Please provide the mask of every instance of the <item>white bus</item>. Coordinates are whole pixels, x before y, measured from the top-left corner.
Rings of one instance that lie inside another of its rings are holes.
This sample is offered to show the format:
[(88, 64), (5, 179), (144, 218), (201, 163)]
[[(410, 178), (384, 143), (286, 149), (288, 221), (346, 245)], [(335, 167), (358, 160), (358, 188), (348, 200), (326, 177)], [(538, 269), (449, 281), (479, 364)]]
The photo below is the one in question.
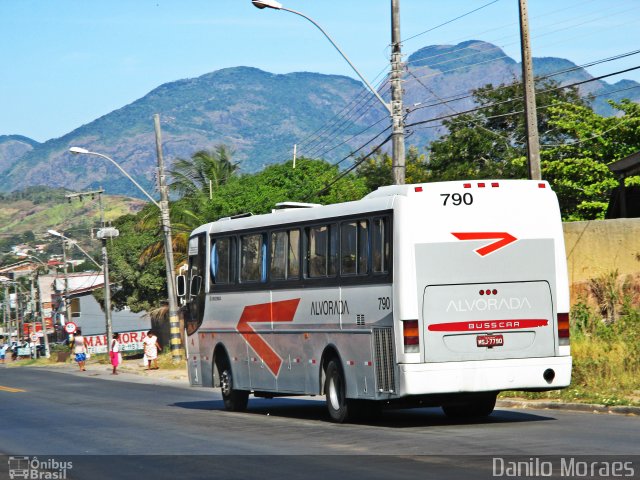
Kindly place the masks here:
[(220, 387), (226, 409), (244, 411), (250, 394), (259, 397), (324, 394), (331, 419), (337, 423), (374, 406), (441, 406), (448, 417), (482, 417), (492, 413), (498, 392), (506, 390), (546, 391), (569, 386), (571, 374), (568, 279), (562, 226), (557, 198), (546, 181), (499, 180), (433, 183), (382, 187), (358, 201), (323, 206), (311, 204), (282, 204), (270, 214), (225, 218), (194, 229), (189, 240), (184, 313), (190, 383), (195, 386)]

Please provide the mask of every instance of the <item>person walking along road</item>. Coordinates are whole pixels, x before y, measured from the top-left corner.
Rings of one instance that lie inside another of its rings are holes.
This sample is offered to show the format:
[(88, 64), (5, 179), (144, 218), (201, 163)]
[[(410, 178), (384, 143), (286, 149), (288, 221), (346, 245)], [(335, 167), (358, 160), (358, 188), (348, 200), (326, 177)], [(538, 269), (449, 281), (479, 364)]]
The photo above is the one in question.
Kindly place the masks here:
[(74, 338), (74, 347), (75, 360), (78, 364), (81, 371), (86, 371), (85, 364), (87, 357), (88, 352), (85, 340), (81, 333), (81, 329), (78, 329)]
[[(144, 352), (148, 362), (146, 370), (155, 370), (159, 368), (157, 361), (158, 351), (160, 350), (160, 346), (158, 342), (154, 331), (150, 330), (147, 334), (147, 337), (143, 341), (144, 348)], [(151, 367), (153, 362), (153, 368)]]
[(122, 362), (122, 357), (120, 351), (120, 344), (118, 340), (118, 334), (114, 332), (110, 345), (110, 358), (113, 369), (112, 374), (117, 375), (117, 368)]

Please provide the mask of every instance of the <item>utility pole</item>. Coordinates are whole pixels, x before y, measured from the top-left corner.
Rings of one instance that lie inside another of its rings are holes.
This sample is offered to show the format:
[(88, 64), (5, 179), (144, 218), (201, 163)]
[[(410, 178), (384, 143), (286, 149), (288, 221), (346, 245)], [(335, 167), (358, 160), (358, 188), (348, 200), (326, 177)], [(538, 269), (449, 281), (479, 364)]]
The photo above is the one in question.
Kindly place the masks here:
[(391, 28), (392, 32), (391, 51), (391, 99), (392, 135), (392, 167), (394, 180), (394, 184), (399, 185), (405, 184), (405, 150), (404, 127), (402, 80), (402, 62), (400, 28), (400, 0), (391, 0)]
[(521, 42), (522, 62), (522, 75), (524, 91), (527, 140), (527, 154), (529, 170), (529, 178), (533, 180), (541, 180), (540, 154), (535, 93), (535, 86), (531, 52), (530, 50), (529, 29), (527, 7), (527, 0), (519, 0)]
[[(36, 306), (35, 297), (34, 276), (36, 275), (31, 275), (30, 282), (30, 294), (31, 316), (31, 324), (32, 333), (37, 335), (36, 320)], [(35, 350), (32, 354), (32, 358), (36, 358), (36, 353)], [(34, 346), (36, 345), (36, 341), (34, 341)], [(31, 340), (31, 338), (28, 339)]]
[(19, 295), (18, 286), (17, 282), (14, 282), (14, 293), (16, 300), (15, 307), (16, 305), (16, 332), (17, 340), (20, 341), (23, 337), (21, 333), (20, 316), (20, 300)]
[(5, 327), (8, 332), (8, 339), (7, 343), (11, 344), (11, 320), (10, 301), (10, 297), (9, 288), (5, 283), (4, 289), (5, 323)]
[(166, 273), (169, 309), (170, 337), (172, 359), (175, 363), (181, 361), (183, 357), (183, 351), (178, 313), (177, 300), (175, 284), (172, 238), (168, 202), (168, 190), (164, 170), (164, 163), (162, 149), (162, 143), (160, 123), (160, 119), (158, 114), (154, 114), (154, 122), (156, 141), (156, 147), (158, 166), (158, 185), (161, 198), (160, 203), (161, 219), (164, 236), (165, 253)]
[(72, 321), (71, 312), (71, 305), (69, 299), (69, 282), (67, 266), (66, 247), (66, 239), (62, 237), (62, 244), (63, 256), (64, 268), (63, 266), (65, 284), (64, 289), (64, 298), (65, 314), (66, 318), (65, 323)]
[(46, 321), (44, 316), (44, 312), (42, 302), (42, 290), (40, 284), (39, 275), (38, 278), (37, 284), (38, 298), (38, 307), (40, 314), (42, 325), (44, 343), (45, 357), (50, 359), (50, 350), (48, 336)]

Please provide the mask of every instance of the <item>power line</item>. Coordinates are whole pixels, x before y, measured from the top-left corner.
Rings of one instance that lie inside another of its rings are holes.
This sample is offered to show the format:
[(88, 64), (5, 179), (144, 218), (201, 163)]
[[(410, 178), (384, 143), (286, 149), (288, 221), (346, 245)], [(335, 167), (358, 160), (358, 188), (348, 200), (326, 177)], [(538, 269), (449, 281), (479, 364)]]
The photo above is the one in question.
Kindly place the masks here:
[[(536, 78), (536, 82), (539, 82), (561, 74), (568, 73), (583, 69), (588, 66), (591, 66), (617, 60), (626, 57), (638, 54), (640, 50), (633, 50), (635, 51), (628, 52), (611, 57), (594, 61), (589, 63), (558, 71)], [(428, 108), (443, 105), (454, 102), (474, 97), (473, 92), (468, 94), (459, 94), (462, 96), (455, 96), (449, 97), (437, 103), (433, 103), (426, 105), (420, 105), (414, 108), (410, 113), (424, 108)], [(505, 85), (494, 89), (498, 91), (509, 88), (512, 85)], [(420, 77), (416, 77), (416, 81), (420, 81)]]
[[(446, 119), (479, 111), (499, 105), (524, 99), (520, 96), (505, 100), (467, 110), (453, 115), (447, 115), (422, 121), (415, 122), (410, 124), (406, 124), (406, 127), (410, 127), (424, 124), (440, 120)], [(588, 83), (624, 73), (635, 70), (640, 69), (640, 66), (635, 66), (630, 68), (582, 81), (572, 83), (567, 85), (555, 87), (537, 92), (538, 94), (551, 92), (562, 89), (569, 88)], [(502, 114), (501, 116), (505, 116), (514, 114), (514, 112), (506, 114)]]
[(435, 30), (441, 27), (454, 22), (469, 15), (485, 8), (500, 1), (501, 0), (493, 0), (493, 1), (459, 16), (447, 21), (440, 24), (427, 30), (404, 39), (400, 42), (405, 42), (413, 39), (417, 37)]
[(369, 153), (355, 163), (347, 169), (342, 172), (320, 190), (306, 197), (305, 197), (304, 201), (309, 201), (309, 200), (326, 192), (330, 187), (336, 183), (342, 178), (352, 171), (377, 151), (380, 147), (386, 143), (391, 139), (391, 135), (388, 135), (382, 142)]

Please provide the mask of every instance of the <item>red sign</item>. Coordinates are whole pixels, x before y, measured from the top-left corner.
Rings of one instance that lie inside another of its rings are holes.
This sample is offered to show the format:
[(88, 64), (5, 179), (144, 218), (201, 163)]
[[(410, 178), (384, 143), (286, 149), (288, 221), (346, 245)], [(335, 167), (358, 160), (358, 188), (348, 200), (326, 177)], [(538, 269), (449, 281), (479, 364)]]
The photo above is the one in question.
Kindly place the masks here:
[(76, 324), (72, 322), (67, 322), (64, 327), (65, 331), (69, 334), (72, 334), (76, 332), (77, 328)]
[(482, 320), (455, 322), (432, 324), (428, 326), (428, 331), (459, 332), (501, 330), (512, 330), (543, 327), (548, 326), (548, 320), (544, 319), (513, 319), (511, 320)]
[[(143, 350), (143, 341), (146, 336), (147, 332), (146, 330), (142, 330), (138, 331), (118, 332), (118, 340), (120, 344), (120, 352)], [(99, 335), (93, 335), (85, 336), (85, 340), (89, 353), (93, 354), (102, 353), (107, 353), (109, 349), (109, 342), (105, 334), (101, 334)]]
[(249, 323), (280, 321), (283, 322), (289, 322), (293, 321), (300, 299), (294, 299), (282, 301), (246, 306), (243, 310), (240, 320), (237, 325), (236, 329), (264, 362), (272, 373), (276, 376), (278, 375), (282, 362), (281, 358), (263, 338), (258, 334)]
[(485, 256), (516, 241), (518, 239), (506, 232), (469, 232), (453, 233), (451, 234), (460, 240), (498, 240), (475, 250), (475, 252), (481, 256)]

